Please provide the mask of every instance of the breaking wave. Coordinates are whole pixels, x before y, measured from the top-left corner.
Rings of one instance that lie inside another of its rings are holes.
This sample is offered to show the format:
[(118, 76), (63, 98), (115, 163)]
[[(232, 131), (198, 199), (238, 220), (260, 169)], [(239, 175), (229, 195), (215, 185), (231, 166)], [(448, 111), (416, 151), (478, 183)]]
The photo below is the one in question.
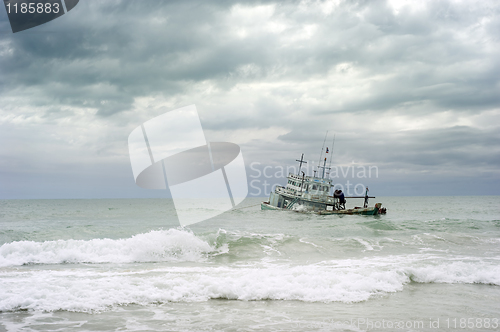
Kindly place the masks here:
[[(407, 283), (448, 283), (500, 285), (500, 265), (497, 258), (483, 258), (421, 253), (334, 259), (335, 251), (327, 251), (321, 246), (339, 242), (333, 238), (324, 241), (281, 234), (261, 234), (245, 232), (230, 232), (222, 230), (203, 236), (181, 229), (151, 231), (124, 239), (61, 240), (40, 242), (20, 241), (5, 244), (0, 247), (0, 311), (30, 310), (91, 312), (107, 310), (116, 306), (134, 304), (144, 305), (174, 302), (195, 302), (219, 299), (250, 301), (269, 300), (289, 300), (309, 302), (360, 302), (389, 293), (402, 291)], [(361, 251), (370, 254), (382, 247), (378, 241), (355, 237), (346, 242), (356, 243)], [(319, 262), (301, 262), (296, 258), (304, 251), (308, 257), (317, 252), (323, 253)], [(98, 265), (76, 267), (64, 263), (117, 263), (111, 267)], [(57, 266), (27, 268), (19, 267), (28, 264), (56, 264)], [(279, 255), (284, 260), (265, 260)], [(394, 243), (399, 246), (398, 241), (392, 240), (383, 244)], [(142, 263), (133, 266), (120, 263)], [(212, 261), (212, 257), (218, 257), (221, 261)]]
[(133, 304), (145, 305), (173, 302), (196, 302), (214, 299), (244, 300), (295, 300), (309, 302), (341, 302), (348, 303), (365, 301), (375, 296), (402, 291), (405, 285), (410, 282), (429, 283), (478, 283), (494, 285), (500, 285), (500, 267), (491, 264), (451, 263), (435, 266), (426, 265), (418, 267), (387, 266), (381, 267), (362, 261), (351, 261), (350, 267), (347, 261), (335, 266), (317, 264), (302, 266), (276, 266), (271, 268), (203, 266), (191, 267), (175, 266), (135, 270), (124, 269), (92, 271), (79, 269), (22, 272), (5, 269), (1, 272), (0, 285), (0, 311), (27, 310), (41, 310), (48, 311), (63, 310), (83, 312), (103, 311), (115, 306)]
[(207, 255), (223, 249), (216, 248), (192, 233), (184, 230), (171, 229), (167, 230), (160, 230), (136, 235), (126, 239), (61, 240), (40, 242), (28, 241), (19, 241), (5, 244), (0, 247), (0, 267), (33, 264), (89, 263), (121, 263), (167, 261), (200, 261), (206, 259)]

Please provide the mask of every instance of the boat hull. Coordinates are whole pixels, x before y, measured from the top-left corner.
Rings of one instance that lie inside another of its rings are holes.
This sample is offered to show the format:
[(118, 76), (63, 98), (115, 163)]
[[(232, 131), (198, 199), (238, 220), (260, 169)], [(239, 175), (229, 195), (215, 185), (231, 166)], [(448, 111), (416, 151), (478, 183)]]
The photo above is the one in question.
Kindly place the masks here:
[(370, 208), (350, 209), (343, 210), (325, 211), (321, 211), (317, 213), (323, 215), (339, 214), (343, 214), (352, 215), (356, 214), (361, 215), (378, 215), (380, 210), (376, 207), (370, 207)]
[(271, 205), (267, 202), (262, 202), (261, 205), (261, 210), (287, 210), (285, 209), (279, 208)]
[(305, 211), (303, 210), (299, 211), (280, 208), (271, 205), (267, 202), (261, 202), (261, 210), (280, 210), (300, 212), (311, 212), (322, 215), (344, 214), (351, 215), (378, 215), (381, 204), (377, 203), (374, 207), (364, 208), (351, 209), (339, 210), (333, 210), (311, 211)]

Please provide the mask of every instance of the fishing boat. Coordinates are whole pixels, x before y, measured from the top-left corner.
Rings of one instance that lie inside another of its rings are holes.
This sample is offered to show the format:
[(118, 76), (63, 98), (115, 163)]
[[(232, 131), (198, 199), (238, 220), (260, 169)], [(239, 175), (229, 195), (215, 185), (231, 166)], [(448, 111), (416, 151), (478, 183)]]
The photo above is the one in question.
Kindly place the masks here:
[[(330, 178), (325, 178), (325, 170), (330, 169), (326, 165), (327, 157), (324, 158), (323, 166), (317, 166), (322, 169), (321, 176), (316, 176), (316, 170), (313, 176), (306, 176), (301, 169), (303, 163), (307, 163), (303, 158), (305, 154), (302, 154), (301, 159), (297, 160), (300, 164), (298, 174), (289, 173), (286, 186), (276, 186), (274, 192), (270, 193), (269, 201), (261, 203), (261, 210), (290, 210), (298, 212), (310, 212), (322, 215), (342, 214), (377, 215), (386, 213), (386, 209), (382, 207), (382, 203), (377, 203), (371, 207), (367, 205), (370, 198), (376, 198), (373, 196), (368, 196), (368, 189), (367, 187), (364, 196), (355, 196), (345, 197), (341, 190), (335, 190), (331, 196), (330, 193), (335, 186)], [(350, 209), (345, 208), (346, 198), (359, 199), (364, 199), (363, 207), (357, 207)], [(326, 153), (329, 152), (327, 147)]]

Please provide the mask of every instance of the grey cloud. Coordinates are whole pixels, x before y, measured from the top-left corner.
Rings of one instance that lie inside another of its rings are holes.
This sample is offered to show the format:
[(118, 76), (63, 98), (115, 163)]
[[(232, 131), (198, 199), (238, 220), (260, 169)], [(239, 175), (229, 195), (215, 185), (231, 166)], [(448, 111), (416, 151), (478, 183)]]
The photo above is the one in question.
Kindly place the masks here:
[[(197, 103), (205, 129), (220, 132), (231, 130), (281, 128), (288, 134), (278, 133), (271, 145), (269, 136), (251, 140), (243, 147), (251, 160), (269, 160), (273, 163), (286, 162), (291, 152), (317, 151), (327, 129), (338, 132), (337, 162), (349, 162), (353, 158), (388, 166), (396, 174), (398, 169), (405, 168), (416, 172), (437, 167), (442, 170), (477, 167), (488, 172), (498, 165), (498, 126), (485, 130), (474, 125), (436, 126), (419, 130), (385, 131), (371, 126), (379, 117), (391, 122), (391, 114), (408, 115), (409, 122), (447, 111), (464, 118), (498, 109), (500, 98), (498, 91), (500, 73), (498, 28), (500, 24), (500, 7), (494, 2), (457, 3), (449, 1), (432, 1), (421, 11), (402, 6), (397, 15), (386, 1), (344, 1), (330, 13), (322, 13), (316, 2), (305, 6), (297, 1), (274, 2), (136, 1), (101, 1), (89, 0), (81, 2), (71, 13), (37, 28), (13, 35), (5, 33), (0, 35), (0, 112), (7, 116), (32, 117), (56, 128), (63, 119), (70, 123), (90, 109), (98, 112), (85, 118), (90, 127), (94, 122), (109, 125), (113, 140), (120, 141), (142, 120), (178, 106)], [(248, 9), (274, 4), (275, 9), (270, 18), (255, 16), (259, 23), (228, 20), (238, 4)], [(140, 98), (165, 100), (161, 106), (147, 100), (137, 113), (135, 106)], [(0, 30), (6, 29), (5, 13), (0, 13)], [(248, 29), (246, 37), (235, 37), (238, 28)], [(267, 29), (262, 26), (273, 21), (278, 32)], [(97, 148), (93, 142), (92, 148), (107, 150), (109, 145)], [(119, 151), (126, 156), (126, 148)]]
[[(282, 47), (280, 35), (264, 34), (238, 41), (228, 37), (228, 27), (223, 22), (234, 2), (216, 5), (199, 2), (118, 1), (107, 4), (82, 3), (72, 15), (54, 22), (68, 33), (27, 34), (10, 38), (14, 52), (0, 64), (5, 71), (3, 86), (27, 85), (43, 88), (52, 83), (60, 83), (81, 94), (91, 107), (97, 107), (102, 116), (129, 109), (134, 98), (155, 93), (170, 95), (187, 92), (182, 83), (210, 80), (228, 89), (241, 79), (248, 80), (237, 73), (236, 68), (246, 64), (254, 64), (263, 70), (253, 81), (265, 81), (276, 68), (284, 68), (276, 79), (300, 80), (322, 74), (341, 62), (351, 62), (366, 72), (367, 77), (378, 75), (391, 71), (395, 76), (373, 87), (373, 97), (348, 104), (344, 110), (386, 109), (405, 102), (431, 98), (440, 105), (450, 107), (486, 107), (499, 102), (496, 92), (487, 88), (497, 82), (498, 62), (472, 72), (466, 69), (472, 64), (466, 60), (477, 59), (478, 53), (472, 54), (469, 45), (454, 40), (453, 31), (461, 24), (471, 25), (476, 23), (479, 17), (468, 13), (466, 9), (458, 12), (447, 2), (435, 3), (423, 13), (413, 15), (404, 11), (396, 17), (384, 2), (345, 3), (329, 17), (298, 12), (295, 3), (285, 3), (276, 7), (275, 17), (286, 16), (291, 26), (285, 34), (309, 24), (321, 23), (315, 38)], [(114, 87), (107, 102), (91, 86), (100, 83), (106, 83)], [(438, 84), (449, 84), (446, 90), (423, 91), (419, 94), (420, 89)], [(442, 73), (434, 72), (437, 65), (443, 65)], [(79, 98), (69, 104), (83, 105)], [(363, 12), (363, 18), (356, 17), (355, 12)], [(480, 96), (470, 88), (481, 91)]]

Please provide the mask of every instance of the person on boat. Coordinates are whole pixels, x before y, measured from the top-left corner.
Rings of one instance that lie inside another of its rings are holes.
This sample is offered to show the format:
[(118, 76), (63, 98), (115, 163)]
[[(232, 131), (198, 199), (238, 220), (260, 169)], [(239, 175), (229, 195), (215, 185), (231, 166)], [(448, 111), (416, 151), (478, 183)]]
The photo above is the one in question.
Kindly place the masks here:
[(339, 207), (343, 207), (344, 210), (345, 208), (345, 204), (346, 202), (344, 194), (341, 189), (336, 189), (334, 193), (334, 197), (338, 198), (339, 200)]

